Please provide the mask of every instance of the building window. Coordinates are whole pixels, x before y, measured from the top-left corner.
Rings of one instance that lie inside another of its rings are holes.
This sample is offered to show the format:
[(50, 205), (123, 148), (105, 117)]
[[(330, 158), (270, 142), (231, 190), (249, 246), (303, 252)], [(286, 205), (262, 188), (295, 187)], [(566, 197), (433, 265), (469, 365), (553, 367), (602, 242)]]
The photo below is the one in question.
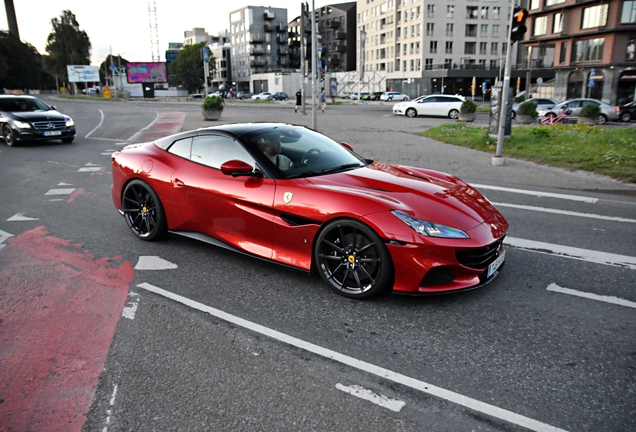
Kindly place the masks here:
[(481, 10), (481, 19), (485, 19), (486, 20), (488, 19), (489, 7), (482, 7)]
[(453, 42), (451, 41), (446, 41), (445, 44), (445, 53), (448, 54), (452, 54), (453, 52)]
[(465, 36), (470, 37), (476, 37), (477, 35), (477, 25), (475, 24), (467, 24), (466, 27), (465, 32)]
[(437, 53), (437, 41), (430, 41), (430, 53)]
[(573, 47), (574, 51), (573, 56), (576, 62), (598, 61), (602, 60), (603, 51), (604, 47), (604, 38), (598, 38), (596, 39), (590, 39), (586, 40), (576, 41)]
[(567, 42), (561, 42), (560, 55), (560, 56), (559, 60), (561, 64), (564, 64), (566, 61), (567, 46)]
[(429, 36), (433, 36), (434, 34), (434, 23), (427, 23), (426, 26), (426, 35)]
[(476, 42), (465, 42), (465, 47), (464, 54), (476, 54)]
[(530, 10), (534, 10), (539, 8), (540, 6), (540, 0), (530, 0)]
[(498, 44), (497, 42), (493, 42), (492, 44), (491, 42), (491, 54), (494, 55), (498, 55)]
[(636, 23), (636, 1), (624, 1), (623, 5), (621, 17), (621, 24)]
[(608, 4), (603, 4), (596, 6), (590, 7), (583, 10), (581, 29), (595, 28), (605, 26), (607, 22), (608, 8)]
[(492, 36), (494, 37), (498, 37), (499, 35), (499, 30), (500, 26), (498, 24), (494, 24), (493, 26), (492, 24)]
[(447, 10), (446, 17), (449, 18), (454, 18), (455, 5), (447, 5)]
[(500, 19), (500, 17), (501, 7), (493, 7), (493, 19), (497, 19), (496, 20)]
[(544, 17), (539, 17), (534, 20), (533, 33), (534, 36), (543, 35), (547, 34), (547, 16), (542, 16)]
[(481, 37), (487, 37), (488, 35), (488, 25), (486, 24), (481, 24), (480, 27), (480, 33)]
[(431, 4), (427, 5), (427, 18), (435, 18), (435, 5), (429, 5)]
[(487, 53), (487, 42), (480, 42), (479, 47), (479, 54), (484, 55), (488, 54)]
[(636, 37), (633, 37), (629, 39), (626, 47), (626, 61), (636, 61)]
[(469, 6), (467, 7), (466, 8), (466, 19), (478, 19), (478, 14), (479, 14), (477, 6)]
[(452, 23), (447, 23), (446, 26), (446, 36), (453, 36), (454, 34), (454, 24)]
[(565, 3), (565, 0), (546, 0), (545, 2), (545, 6), (553, 6), (553, 5)]
[(426, 58), (425, 61), (425, 70), (431, 70), (432, 68), (433, 63), (433, 59), (431, 58)]
[(562, 32), (563, 24), (563, 14), (561, 13), (555, 13), (554, 16), (552, 33), (560, 33)]

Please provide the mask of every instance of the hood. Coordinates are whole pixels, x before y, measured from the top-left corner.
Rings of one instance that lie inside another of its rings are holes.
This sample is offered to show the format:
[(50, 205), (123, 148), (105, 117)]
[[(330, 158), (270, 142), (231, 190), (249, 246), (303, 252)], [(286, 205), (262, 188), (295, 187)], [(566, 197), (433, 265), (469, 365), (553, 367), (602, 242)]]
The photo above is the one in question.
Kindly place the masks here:
[(371, 201), (366, 212), (360, 208), (360, 214), (365, 215), (380, 211), (400, 210), (414, 217), (431, 222), (447, 225), (464, 230), (469, 230), (490, 219), (498, 212), (490, 202), (476, 190), (462, 180), (444, 173), (427, 169), (374, 162), (366, 167), (347, 172), (319, 177), (311, 177), (311, 181), (317, 187), (364, 197)]
[(27, 122), (48, 121), (46, 120), (60, 121), (64, 121), (68, 117), (54, 110), (48, 110), (50, 111), (30, 112), (4, 112), (3, 115), (9, 118), (16, 120)]

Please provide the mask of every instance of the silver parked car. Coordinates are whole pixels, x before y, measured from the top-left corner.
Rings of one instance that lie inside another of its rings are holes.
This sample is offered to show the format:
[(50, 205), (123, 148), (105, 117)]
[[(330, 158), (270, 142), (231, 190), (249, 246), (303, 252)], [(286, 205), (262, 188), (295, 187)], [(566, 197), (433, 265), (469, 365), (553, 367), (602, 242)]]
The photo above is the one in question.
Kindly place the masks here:
[(404, 102), (399, 102), (394, 105), (392, 109), (393, 114), (400, 115), (404, 115), (408, 117), (413, 118), (419, 115), (430, 116), (442, 116), (454, 119), (458, 118), (461, 106), (465, 99), (463, 96), (455, 95), (430, 95), (428, 96), (420, 96), (412, 101)]
[(618, 121), (620, 108), (595, 99), (580, 98), (565, 101), (550, 108), (542, 109), (537, 111), (540, 117), (544, 117), (551, 116), (556, 117), (563, 113), (564, 109), (570, 111), (567, 116), (567, 118), (578, 118), (580, 112), (583, 107), (588, 104), (594, 104), (600, 107), (601, 111), (596, 120), (596, 124), (604, 124), (608, 121)]
[(400, 101), (409, 100), (409, 96), (405, 94), (398, 92), (385, 92), (380, 96), (380, 100), (383, 101)]
[[(550, 108), (558, 104), (559, 102), (553, 99), (547, 98), (537, 97), (535, 98), (529, 98), (524, 102), (533, 102), (537, 104), (536, 110), (538, 111), (542, 109)], [(515, 118), (517, 113), (518, 108), (521, 103), (513, 103), (512, 108), (512, 118)]]

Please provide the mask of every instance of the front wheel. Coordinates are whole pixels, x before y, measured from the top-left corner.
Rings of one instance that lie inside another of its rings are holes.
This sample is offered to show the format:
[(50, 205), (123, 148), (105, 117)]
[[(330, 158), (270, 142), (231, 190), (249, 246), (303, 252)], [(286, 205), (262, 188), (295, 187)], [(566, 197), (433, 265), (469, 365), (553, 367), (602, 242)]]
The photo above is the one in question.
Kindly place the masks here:
[(390, 255), (382, 239), (369, 226), (354, 220), (337, 220), (328, 224), (321, 232), (316, 240), (314, 248), (314, 257), (317, 268), (323, 280), (333, 289), (340, 294), (350, 298), (363, 299), (372, 297), (388, 291), (392, 287), (393, 281), (393, 267)]
[(142, 240), (151, 241), (158, 239), (165, 235), (167, 231), (166, 217), (161, 203), (155, 191), (146, 183), (140, 180), (133, 180), (128, 184), (124, 190), (122, 201), (124, 216), (129, 227), (136, 236)]
[(415, 109), (414, 108), (410, 108), (408, 109), (407, 109), (406, 113), (405, 113), (407, 117), (412, 118), (416, 117), (417, 115), (417, 113)]
[(601, 125), (603, 125), (607, 123), (608, 119), (604, 114), (601, 114), (597, 116), (596, 120), (596, 124)]
[(450, 119), (457, 119), (459, 116), (459, 111), (455, 109), (454, 109), (450, 111), (448, 115)]
[(10, 126), (10, 125), (5, 123), (3, 127), (3, 134), (5, 141), (8, 146), (12, 146), (16, 143), (15, 132)]

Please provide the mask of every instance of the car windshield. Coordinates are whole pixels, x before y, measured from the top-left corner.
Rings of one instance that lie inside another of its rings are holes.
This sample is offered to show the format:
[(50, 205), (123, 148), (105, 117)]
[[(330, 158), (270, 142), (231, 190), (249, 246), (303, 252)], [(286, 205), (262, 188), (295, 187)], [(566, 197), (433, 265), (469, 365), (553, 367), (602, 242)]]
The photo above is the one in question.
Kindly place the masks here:
[(265, 128), (248, 134), (242, 137), (254, 148), (266, 155), (266, 163), (271, 163), (281, 170), (285, 178), (292, 178), (307, 177), (344, 171), (366, 166), (367, 162), (361, 157), (329, 138), (323, 135), (303, 127), (285, 125), (281, 126)]
[(28, 112), (45, 111), (49, 111), (50, 108), (40, 100), (32, 98), (9, 98), (5, 99), (0, 99), (0, 111), (13, 112)]

